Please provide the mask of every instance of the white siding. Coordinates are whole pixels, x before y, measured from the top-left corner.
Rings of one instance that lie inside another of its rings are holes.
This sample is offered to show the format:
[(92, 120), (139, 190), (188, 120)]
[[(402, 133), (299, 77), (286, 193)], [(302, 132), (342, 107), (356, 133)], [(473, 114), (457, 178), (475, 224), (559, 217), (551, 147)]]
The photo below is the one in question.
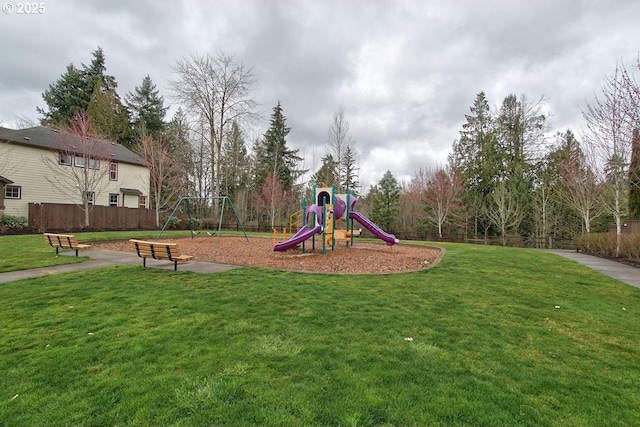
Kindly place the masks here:
[[(65, 194), (51, 182), (56, 179), (56, 172), (44, 163), (44, 158), (51, 158), (57, 163), (59, 153), (32, 147), (10, 144), (7, 152), (8, 158), (2, 159), (10, 164), (5, 169), (10, 172), (4, 177), (12, 181), (14, 186), (21, 186), (21, 199), (4, 199), (5, 214), (28, 217), (28, 203), (58, 203), (81, 204), (81, 195), (77, 193)], [(120, 207), (124, 201), (126, 207), (138, 208), (138, 197), (131, 195), (123, 196), (119, 189), (123, 188), (138, 189), (148, 200), (149, 189), (149, 172), (146, 167), (124, 163), (118, 163), (118, 181), (110, 181), (108, 172), (109, 162), (102, 161), (99, 168), (106, 171), (100, 191), (96, 191), (96, 197), (95, 204), (109, 206), (109, 193), (120, 193)], [(75, 166), (67, 166), (59, 165), (55, 168), (69, 168)]]

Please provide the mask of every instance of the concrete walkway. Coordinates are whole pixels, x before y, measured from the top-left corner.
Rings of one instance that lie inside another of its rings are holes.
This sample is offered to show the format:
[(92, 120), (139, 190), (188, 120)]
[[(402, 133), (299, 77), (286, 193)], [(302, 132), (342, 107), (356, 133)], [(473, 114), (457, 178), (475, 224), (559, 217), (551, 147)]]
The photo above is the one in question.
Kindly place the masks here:
[(589, 267), (603, 274), (635, 287), (640, 288), (640, 268), (614, 261), (578, 252), (574, 250), (547, 250), (547, 251), (573, 260), (579, 263)]
[[(93, 259), (87, 262), (0, 273), (0, 283), (5, 283), (17, 280), (32, 278), (73, 271), (81, 271), (108, 266), (121, 265), (142, 265), (142, 260), (134, 253), (96, 249), (92, 249), (81, 253)], [(640, 268), (601, 258), (581, 253), (574, 250), (547, 250), (547, 251), (573, 260), (606, 275), (640, 289)], [(215, 273), (229, 270), (240, 266), (199, 261), (192, 261), (178, 264), (178, 271), (187, 271), (201, 273)], [(147, 260), (147, 268), (173, 271), (173, 262), (151, 260)], [(60, 256), (74, 256), (74, 252), (62, 252)]]
[[(120, 265), (139, 265), (142, 269), (142, 260), (134, 253), (96, 249), (84, 251), (80, 254), (90, 257), (91, 261), (79, 263), (54, 266), (9, 272), (4, 273), (0, 273), (0, 283), (5, 283), (17, 280), (32, 278), (67, 272), (88, 270), (102, 267)], [(201, 273), (213, 273), (225, 271), (240, 267), (233, 265), (199, 261), (190, 261), (178, 264), (178, 271), (187, 271)], [(148, 259), (146, 263), (147, 268), (173, 271), (174, 266), (173, 262)], [(59, 256), (75, 256), (75, 252), (61, 252)]]

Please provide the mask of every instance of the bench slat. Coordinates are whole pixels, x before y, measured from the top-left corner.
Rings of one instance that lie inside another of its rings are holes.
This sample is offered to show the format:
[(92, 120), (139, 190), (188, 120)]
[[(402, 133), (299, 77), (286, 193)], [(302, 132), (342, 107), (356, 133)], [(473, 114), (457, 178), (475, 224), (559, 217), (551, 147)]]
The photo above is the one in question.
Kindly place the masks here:
[(60, 234), (52, 233), (44, 233), (44, 239), (48, 242), (50, 246), (56, 249), (56, 254), (60, 253), (58, 252), (59, 248), (76, 250), (75, 251), (76, 256), (78, 256), (78, 250), (87, 249), (91, 248), (91, 244), (80, 244), (77, 239), (75, 235)]
[(177, 262), (185, 262), (194, 258), (190, 255), (182, 255), (178, 246), (176, 243), (152, 242), (131, 239), (130, 241), (132, 249), (139, 257), (143, 258), (143, 266), (146, 267), (146, 258), (152, 258), (158, 260), (168, 260), (174, 262), (174, 270), (177, 270)]

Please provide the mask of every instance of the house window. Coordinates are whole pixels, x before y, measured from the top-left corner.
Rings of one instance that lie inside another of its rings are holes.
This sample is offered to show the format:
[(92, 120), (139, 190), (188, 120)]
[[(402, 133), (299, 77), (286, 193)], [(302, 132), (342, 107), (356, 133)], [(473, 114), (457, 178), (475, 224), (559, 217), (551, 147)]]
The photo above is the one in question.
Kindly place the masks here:
[(145, 196), (139, 196), (139, 208), (143, 209), (147, 207), (147, 197)]
[(4, 197), (7, 199), (21, 199), (21, 186), (8, 185), (6, 186), (5, 187), (5, 193)]
[(89, 205), (94, 205), (95, 197), (95, 192), (85, 192), (87, 199)]
[(92, 169), (99, 169), (100, 167), (100, 162), (99, 160), (90, 158), (89, 161), (89, 168)]
[(117, 181), (118, 179), (118, 163), (114, 161), (112, 161), (111, 163), (110, 161), (109, 172), (109, 179), (112, 181)]
[(120, 195), (116, 193), (112, 193), (110, 194), (109, 195), (109, 206), (119, 206), (119, 197)]
[(70, 154), (61, 152), (59, 154), (59, 163), (62, 165), (69, 165), (69, 167), (72, 163), (72, 157)]
[(80, 156), (75, 156), (74, 165), (77, 167), (81, 167), (81, 168), (85, 167), (85, 158)]

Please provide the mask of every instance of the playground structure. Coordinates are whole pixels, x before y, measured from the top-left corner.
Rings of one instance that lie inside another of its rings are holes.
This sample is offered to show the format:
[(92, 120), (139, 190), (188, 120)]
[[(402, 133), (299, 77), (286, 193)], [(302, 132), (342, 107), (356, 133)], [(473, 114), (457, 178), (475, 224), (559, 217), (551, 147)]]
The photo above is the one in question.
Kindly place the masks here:
[[(192, 240), (197, 233), (194, 229), (195, 222), (191, 216), (191, 209), (190, 202), (195, 201), (205, 201), (209, 202), (220, 203), (220, 214), (218, 223), (217, 238), (219, 243), (222, 224), (226, 205), (228, 204), (236, 220), (236, 222), (242, 231), (246, 240), (249, 241), (245, 230), (237, 214), (230, 198), (226, 196), (209, 197), (181, 197), (170, 215), (167, 219), (156, 239), (158, 241), (176, 213), (181, 206), (185, 206), (188, 218), (188, 225), (192, 238)], [(212, 235), (209, 231), (208, 235)]]
[[(306, 207), (306, 198), (302, 199), (302, 226), (290, 239), (274, 244), (274, 251), (283, 251), (301, 245), (304, 254), (306, 240), (311, 239), (312, 249), (315, 249), (315, 239), (317, 235), (322, 235), (322, 253), (326, 253), (327, 247), (334, 251), (336, 242), (344, 242), (346, 246), (353, 245), (354, 230), (353, 225), (354, 220), (359, 223), (376, 237), (384, 241), (391, 251), (393, 245), (400, 242), (394, 235), (387, 233), (364, 215), (352, 210), (357, 200), (352, 192), (347, 189), (346, 194), (335, 194), (335, 186), (330, 187), (314, 187), (314, 203)], [(337, 222), (344, 216), (346, 225), (344, 229), (336, 228)]]

